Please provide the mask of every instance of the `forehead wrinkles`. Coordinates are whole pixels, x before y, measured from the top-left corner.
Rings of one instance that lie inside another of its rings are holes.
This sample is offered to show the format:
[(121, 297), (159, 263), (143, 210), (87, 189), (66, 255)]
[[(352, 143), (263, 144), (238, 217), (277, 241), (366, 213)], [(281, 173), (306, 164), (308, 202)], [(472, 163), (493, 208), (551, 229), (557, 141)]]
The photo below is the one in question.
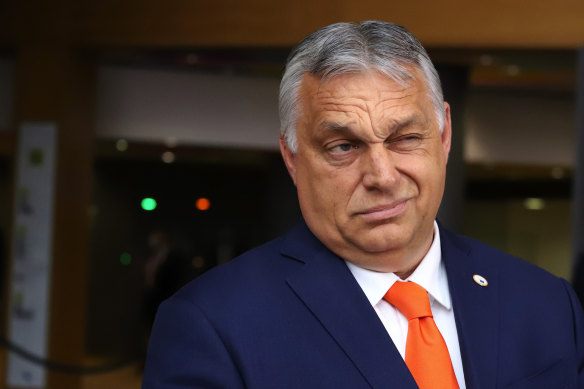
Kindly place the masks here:
[(416, 88), (410, 88), (397, 91), (383, 91), (376, 87), (368, 91), (378, 93), (370, 93), (366, 92), (359, 94), (339, 94), (332, 90), (319, 90), (312, 101), (314, 113), (318, 118), (319, 125), (325, 122), (334, 122), (340, 125), (348, 125), (367, 122), (367, 127), (372, 129), (374, 136), (383, 139), (388, 135), (390, 128), (402, 120), (402, 116), (412, 114), (401, 108), (406, 107), (412, 107), (415, 103)]
[[(380, 84), (379, 77), (367, 76), (355, 76), (347, 78), (339, 78), (317, 84), (316, 90), (314, 96), (317, 100), (330, 101), (341, 101), (347, 104), (376, 104), (383, 103), (389, 100), (400, 99), (414, 93), (417, 89), (415, 85), (404, 87), (387, 79), (382, 79)], [(400, 86), (394, 88), (393, 86)]]
[(377, 73), (366, 73), (353, 75), (343, 75), (325, 80), (311, 74), (305, 74), (300, 89), (301, 102), (300, 109), (300, 118), (309, 128), (316, 129), (327, 123), (349, 127), (367, 137), (367, 132), (377, 140), (385, 139), (388, 135), (404, 121), (408, 121), (411, 116), (424, 116), (424, 106), (425, 83), (417, 79), (412, 80), (405, 85), (395, 82), (384, 75)]

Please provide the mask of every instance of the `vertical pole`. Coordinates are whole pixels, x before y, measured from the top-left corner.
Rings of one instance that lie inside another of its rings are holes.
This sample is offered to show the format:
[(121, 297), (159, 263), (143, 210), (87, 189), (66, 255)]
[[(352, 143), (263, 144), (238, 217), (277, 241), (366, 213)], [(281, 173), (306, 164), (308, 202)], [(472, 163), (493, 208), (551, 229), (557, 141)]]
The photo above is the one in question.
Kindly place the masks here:
[[(54, 217), (52, 243), (51, 285), (49, 295), (49, 306), (47, 355), (50, 360), (77, 365), (84, 363), (85, 345), (87, 274), (89, 235), (89, 206), (91, 199), (94, 105), (96, 78), (94, 61), (86, 55), (66, 45), (56, 45), (52, 47), (32, 45), (20, 47), (16, 65), (14, 117), (17, 124), (29, 122), (53, 122), (59, 130), (56, 144), (57, 154), (55, 172)], [(50, 389), (66, 388), (77, 389), (82, 387), (82, 377), (48, 370), (45, 388)]]
[(573, 266), (573, 283), (580, 300), (584, 302), (584, 47), (581, 47), (578, 52), (577, 69), (577, 86), (575, 95), (576, 101), (576, 114), (577, 148), (573, 182), (573, 224), (572, 228)]
[(442, 66), (437, 69), (440, 75), (444, 94), (444, 99), (450, 104), (451, 110), (452, 128), (452, 135), (451, 148), (447, 168), (447, 172), (446, 185), (441, 207), (438, 214), (438, 219), (446, 226), (456, 232), (462, 232), (464, 200), (465, 174), (464, 147), (464, 117), (466, 94), (468, 82), (468, 68), (461, 66)]

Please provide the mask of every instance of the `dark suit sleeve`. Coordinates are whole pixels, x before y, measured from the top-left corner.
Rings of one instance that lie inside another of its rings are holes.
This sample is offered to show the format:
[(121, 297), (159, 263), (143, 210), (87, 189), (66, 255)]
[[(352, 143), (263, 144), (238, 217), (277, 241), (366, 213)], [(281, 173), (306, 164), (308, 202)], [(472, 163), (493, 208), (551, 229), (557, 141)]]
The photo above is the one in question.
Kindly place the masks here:
[(578, 389), (584, 389), (584, 314), (582, 309), (582, 305), (571, 286), (564, 279), (564, 284), (569, 295), (574, 317), (574, 327), (576, 348), (578, 368)]
[(241, 377), (222, 340), (208, 319), (198, 307), (187, 301), (176, 296), (160, 305), (150, 339), (142, 387), (144, 389), (185, 389), (190, 388), (229, 389), (244, 388)]

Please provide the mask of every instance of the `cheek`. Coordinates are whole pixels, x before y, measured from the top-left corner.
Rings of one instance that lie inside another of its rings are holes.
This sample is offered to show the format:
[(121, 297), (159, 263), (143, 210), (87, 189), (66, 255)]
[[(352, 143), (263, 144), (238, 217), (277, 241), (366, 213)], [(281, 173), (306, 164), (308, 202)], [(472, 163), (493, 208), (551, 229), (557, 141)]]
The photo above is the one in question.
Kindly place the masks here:
[(309, 208), (314, 211), (319, 211), (329, 203), (330, 192), (335, 192), (330, 188), (335, 184), (330, 182), (330, 178), (319, 164), (305, 162), (298, 165), (297, 170), (297, 186), (300, 202), (307, 208)]
[(344, 175), (330, 174), (324, 174), (315, 178), (312, 184), (314, 187), (314, 193), (317, 198), (316, 201), (320, 203), (323, 209), (327, 209), (332, 211), (344, 205), (347, 201), (351, 194), (351, 192), (348, 178)]
[(306, 195), (310, 196), (311, 207), (313, 211), (318, 212), (322, 215), (329, 215), (330, 218), (338, 219), (343, 217), (355, 192), (356, 188), (359, 184), (359, 175), (355, 172), (348, 169), (336, 169), (328, 167), (318, 166), (310, 167), (304, 182), (307, 191)]
[(444, 189), (445, 179), (445, 165), (440, 161), (436, 161), (433, 163), (428, 165), (424, 170), (419, 173), (417, 181), (418, 187), (428, 205), (436, 205), (431, 207), (432, 208), (438, 207), (441, 201)]
[(425, 202), (432, 202), (434, 198), (440, 199), (444, 184), (445, 170), (445, 165), (443, 161), (433, 158), (421, 158), (413, 156), (403, 158), (400, 162), (399, 169), (406, 185), (410, 185), (415, 186), (418, 193)]

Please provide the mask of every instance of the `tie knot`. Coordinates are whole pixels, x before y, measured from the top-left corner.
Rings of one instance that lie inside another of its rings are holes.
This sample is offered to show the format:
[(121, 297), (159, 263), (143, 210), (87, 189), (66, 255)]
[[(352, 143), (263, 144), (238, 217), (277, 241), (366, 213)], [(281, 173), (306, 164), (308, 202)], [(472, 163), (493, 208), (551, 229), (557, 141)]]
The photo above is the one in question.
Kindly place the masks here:
[(384, 299), (398, 309), (409, 320), (416, 318), (427, 317), (432, 317), (432, 314), (428, 294), (424, 288), (413, 282), (398, 282), (400, 281), (394, 283), (385, 295)]

